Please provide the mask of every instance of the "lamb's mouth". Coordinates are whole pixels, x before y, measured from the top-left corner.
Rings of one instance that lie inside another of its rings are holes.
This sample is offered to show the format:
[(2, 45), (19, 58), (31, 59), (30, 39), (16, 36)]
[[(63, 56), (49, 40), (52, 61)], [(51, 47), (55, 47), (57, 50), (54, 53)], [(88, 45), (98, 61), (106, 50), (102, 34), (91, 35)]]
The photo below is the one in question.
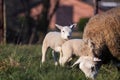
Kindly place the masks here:
[(70, 39), (65, 39), (66, 41)]

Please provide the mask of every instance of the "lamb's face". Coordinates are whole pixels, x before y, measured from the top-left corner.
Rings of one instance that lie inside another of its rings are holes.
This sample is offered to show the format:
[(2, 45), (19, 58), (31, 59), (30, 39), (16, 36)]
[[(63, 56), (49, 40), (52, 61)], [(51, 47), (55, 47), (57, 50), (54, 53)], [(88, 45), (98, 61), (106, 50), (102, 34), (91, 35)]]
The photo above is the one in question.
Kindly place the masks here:
[(86, 77), (90, 78), (95, 79), (96, 75), (97, 75), (98, 71), (96, 67), (94, 62), (92, 61), (84, 61), (86, 62), (82, 62), (79, 64), (79, 68), (83, 71), (86, 76)]
[(79, 66), (80, 69), (85, 73), (86, 77), (88, 77), (94, 79), (96, 76), (98, 72), (99, 67), (100, 67), (99, 63), (101, 60), (95, 57), (94, 56), (94, 50), (93, 52), (94, 48), (94, 44), (90, 41), (92, 40), (88, 40), (87, 43), (86, 41), (83, 47), (83, 49), (81, 53), (83, 54), (87, 54), (89, 56), (81, 57), (80, 56), (81, 60)]
[(71, 38), (72, 31), (75, 26), (76, 28), (76, 24), (73, 24), (69, 26), (63, 26), (63, 27), (59, 25), (56, 24), (56, 26), (59, 30), (60, 28), (61, 34), (61, 38), (67, 40)]
[(71, 37), (72, 29), (68, 26), (66, 26), (62, 28), (61, 31), (61, 37), (66, 40), (70, 39)]
[(87, 78), (90, 78), (94, 80), (96, 77), (98, 73), (98, 71), (101, 65), (101, 59), (95, 58), (97, 57), (85, 56), (80, 56), (80, 58), (70, 67), (72, 67), (77, 64), (79, 64), (79, 67), (84, 73)]

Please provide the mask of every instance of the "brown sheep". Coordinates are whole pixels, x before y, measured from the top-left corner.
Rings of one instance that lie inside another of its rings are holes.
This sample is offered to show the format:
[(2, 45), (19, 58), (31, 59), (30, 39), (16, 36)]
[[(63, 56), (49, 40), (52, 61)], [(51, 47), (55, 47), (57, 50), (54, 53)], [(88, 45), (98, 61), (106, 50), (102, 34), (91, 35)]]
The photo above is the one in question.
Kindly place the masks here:
[[(113, 9), (105, 13), (101, 14), (99, 14), (91, 18), (87, 24), (84, 30), (83, 37), (83, 39), (91, 39), (94, 44), (95, 50), (94, 48), (95, 55), (101, 58), (102, 57), (104, 57), (107, 58), (104, 56), (101, 55), (105, 55), (104, 54), (108, 57), (109, 51), (110, 52), (112, 56), (116, 57), (120, 57), (120, 15), (118, 14), (117, 13), (117, 10), (119, 14), (120, 12), (120, 8), (118, 9), (119, 8), (115, 9), (117, 8)], [(116, 13), (114, 13), (114, 9), (116, 12)], [(107, 53), (108, 53), (107, 56), (106, 53)]]
[[(118, 67), (119, 65), (120, 67), (120, 60), (119, 62), (120, 53), (120, 8), (116, 8), (112, 9), (104, 13), (100, 14), (98, 14), (92, 17), (86, 25), (85, 29), (84, 30), (83, 36), (83, 40), (89, 40), (89, 39), (93, 42), (91, 43), (93, 48), (92, 52), (86, 49), (83, 49), (85, 50), (80, 53), (85, 54), (86, 51), (88, 51), (88, 54), (93, 54), (92, 56), (88, 55), (90, 56), (82, 56), (74, 63), (72, 67), (77, 64), (79, 64), (79, 68), (84, 72), (87, 77), (87, 75), (91, 75), (93, 76), (88, 76), (90, 77), (94, 79), (95, 79), (96, 75), (98, 71), (102, 64), (111, 61), (109, 60), (113, 60), (113, 62), (117, 62), (118, 63), (119, 61)], [(96, 62), (94, 59), (94, 56), (95, 57), (99, 58), (100, 59)], [(86, 66), (87, 67), (83, 69), (84, 65), (82, 64), (86, 64)], [(90, 63), (92, 63), (91, 65), (87, 65)], [(93, 74), (94, 71), (95, 75)], [(89, 59), (89, 60), (86, 59), (90, 58)], [(93, 64), (94, 62), (94, 66)], [(89, 70), (89, 74), (88, 72)]]

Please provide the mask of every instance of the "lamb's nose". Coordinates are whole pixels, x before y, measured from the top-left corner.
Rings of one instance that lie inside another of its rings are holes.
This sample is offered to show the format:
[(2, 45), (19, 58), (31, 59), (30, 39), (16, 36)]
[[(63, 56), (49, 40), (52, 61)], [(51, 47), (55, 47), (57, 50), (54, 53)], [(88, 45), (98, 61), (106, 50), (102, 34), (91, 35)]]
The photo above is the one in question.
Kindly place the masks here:
[(68, 39), (72, 38), (70, 37), (72, 36), (68, 36)]

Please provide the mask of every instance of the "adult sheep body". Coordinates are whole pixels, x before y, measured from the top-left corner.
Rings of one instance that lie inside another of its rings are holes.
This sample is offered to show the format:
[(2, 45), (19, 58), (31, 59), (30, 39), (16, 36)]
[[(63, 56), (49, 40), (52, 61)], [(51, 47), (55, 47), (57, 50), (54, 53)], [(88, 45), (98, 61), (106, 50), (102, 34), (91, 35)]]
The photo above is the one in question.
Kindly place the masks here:
[[(112, 13), (114, 12), (114, 9), (111, 10), (105, 13), (99, 15), (99, 14), (94, 17), (91, 18), (87, 24), (84, 30), (83, 39), (91, 39), (94, 45), (94, 53), (95, 53), (94, 55), (100, 58), (104, 61), (106, 61), (107, 58), (108, 60), (111, 59), (112, 56), (116, 58), (120, 57), (120, 15), (116, 13)], [(120, 13), (120, 7), (118, 11), (117, 9), (118, 13)]]
[[(112, 60), (116, 63), (117, 62), (119, 67), (120, 61), (120, 31), (120, 8), (115, 8), (113, 9), (112, 9), (104, 13), (98, 14), (92, 17), (86, 25), (85, 29), (84, 30), (83, 36), (83, 40), (89, 40), (89, 38), (92, 42), (93, 49), (92, 52), (86, 49), (83, 49), (85, 50), (80, 53), (84, 54), (87, 50), (88, 52), (88, 54), (94, 54), (91, 56), (81, 56), (73, 65), (73, 66), (77, 64), (79, 64), (79, 68), (85, 73), (85, 75), (91, 78), (95, 79), (95, 78), (97, 74), (99, 69), (103, 63), (107, 63)], [(100, 58), (99, 59), (97, 62), (95, 61), (94, 61), (94, 57)], [(89, 64), (91, 65), (88, 65)]]

